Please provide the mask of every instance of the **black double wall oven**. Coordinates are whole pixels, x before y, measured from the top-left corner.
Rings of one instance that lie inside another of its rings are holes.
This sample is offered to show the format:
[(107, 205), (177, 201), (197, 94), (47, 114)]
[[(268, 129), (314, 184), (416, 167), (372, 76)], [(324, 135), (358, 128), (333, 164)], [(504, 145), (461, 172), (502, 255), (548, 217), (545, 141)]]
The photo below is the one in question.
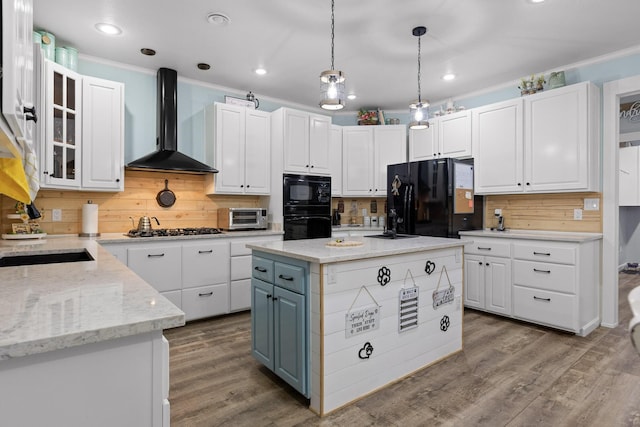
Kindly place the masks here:
[(323, 176), (283, 174), (283, 216), (284, 240), (293, 240), (331, 237), (331, 178)]

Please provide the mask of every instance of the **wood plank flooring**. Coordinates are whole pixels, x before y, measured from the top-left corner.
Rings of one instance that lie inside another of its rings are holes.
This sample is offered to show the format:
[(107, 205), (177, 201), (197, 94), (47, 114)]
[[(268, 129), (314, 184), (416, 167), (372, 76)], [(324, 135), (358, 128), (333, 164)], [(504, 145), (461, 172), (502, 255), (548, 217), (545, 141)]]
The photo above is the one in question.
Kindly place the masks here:
[(248, 312), (188, 323), (185, 327), (164, 331), (170, 343), (171, 427), (256, 426), (457, 426), (640, 426), (640, 357), (631, 346), (627, 326), (632, 315), (627, 302), (627, 293), (640, 283), (640, 276), (620, 273), (620, 325), (614, 329), (600, 327), (585, 338), (468, 309), (464, 313), (464, 351), (322, 418), (318, 417), (308, 409), (306, 400), (250, 356), (250, 316)]

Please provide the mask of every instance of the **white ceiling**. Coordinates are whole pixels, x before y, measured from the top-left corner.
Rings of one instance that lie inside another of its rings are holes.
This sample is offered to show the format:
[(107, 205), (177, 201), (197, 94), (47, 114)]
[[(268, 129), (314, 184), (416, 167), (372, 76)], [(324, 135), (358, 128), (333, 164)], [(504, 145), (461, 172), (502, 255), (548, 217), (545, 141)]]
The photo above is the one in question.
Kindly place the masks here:
[[(410, 33), (413, 27), (424, 24), (429, 31), (422, 39), (422, 99), (441, 101), (512, 81), (516, 87), (519, 78), (640, 45), (638, 26), (640, 0), (547, 0), (539, 5), (524, 0), (335, 0), (335, 68), (346, 73), (346, 92), (358, 94), (356, 100), (347, 102), (346, 110), (353, 111), (363, 107), (380, 107), (387, 110), (407, 110), (409, 101), (417, 98), (417, 38)], [(34, 28), (47, 30), (57, 36), (56, 44), (77, 47), (80, 53), (155, 70), (160, 67), (175, 68), (180, 76), (242, 91), (252, 91), (258, 95), (317, 108), (320, 99), (318, 73), (330, 68), (330, 0), (34, 0)], [(93, 27), (98, 22), (114, 23), (123, 29), (120, 36), (102, 36)], [(227, 26), (214, 26), (205, 19), (213, 11), (231, 17)], [(452, 71), (459, 77), (451, 82), (443, 82), (440, 76)], [(154, 48), (158, 55), (150, 57), (140, 54), (140, 48)], [(260, 66), (269, 70), (266, 76), (257, 76), (253, 70)], [(200, 62), (210, 63), (210, 71), (201, 71), (195, 65)]]

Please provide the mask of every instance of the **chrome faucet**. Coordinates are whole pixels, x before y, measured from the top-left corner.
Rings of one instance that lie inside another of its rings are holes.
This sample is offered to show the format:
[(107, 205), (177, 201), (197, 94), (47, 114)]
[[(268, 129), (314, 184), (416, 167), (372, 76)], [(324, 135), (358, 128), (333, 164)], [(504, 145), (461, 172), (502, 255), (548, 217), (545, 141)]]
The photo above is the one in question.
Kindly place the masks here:
[(391, 208), (393, 209), (389, 209), (389, 211), (388, 215), (389, 219), (388, 223), (390, 226), (390, 230), (388, 227), (386, 234), (390, 234), (393, 238), (395, 238), (397, 234), (397, 230), (398, 216), (395, 209)]

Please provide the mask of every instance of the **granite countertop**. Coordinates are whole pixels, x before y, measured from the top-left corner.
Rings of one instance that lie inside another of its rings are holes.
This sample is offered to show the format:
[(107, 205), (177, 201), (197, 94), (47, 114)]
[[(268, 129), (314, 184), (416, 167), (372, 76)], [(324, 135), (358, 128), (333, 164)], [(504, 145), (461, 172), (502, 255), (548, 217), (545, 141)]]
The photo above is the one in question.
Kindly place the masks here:
[(528, 230), (507, 229), (506, 231), (499, 231), (484, 229), (486, 230), (461, 231), (458, 233), (462, 236), (491, 237), (497, 238), (537, 240), (553, 241), (580, 242), (585, 242), (595, 240), (599, 240), (603, 237), (601, 233), (584, 233)]
[(216, 239), (223, 238), (250, 237), (277, 235), (283, 235), (284, 231), (264, 230), (247, 230), (245, 231), (224, 231), (218, 234), (208, 234), (183, 236), (166, 236), (144, 237), (129, 237), (124, 233), (109, 233), (96, 237), (96, 240), (104, 244), (152, 242), (162, 242), (180, 240)]
[(461, 246), (466, 243), (459, 239), (451, 239), (435, 237), (418, 236), (409, 238), (395, 239), (381, 239), (362, 236), (345, 238), (344, 240), (350, 242), (362, 242), (361, 246), (353, 246), (337, 247), (327, 246), (328, 242), (336, 239), (327, 238), (270, 242), (251, 244), (247, 244), (248, 248), (273, 254), (322, 264), (403, 254)]
[(45, 239), (0, 241), (0, 256), (44, 254), (86, 250), (93, 256), (93, 261), (8, 267), (0, 267), (0, 360), (24, 356), (158, 330), (184, 325), (184, 313), (114, 257), (94, 239), (74, 237), (49, 237)]

